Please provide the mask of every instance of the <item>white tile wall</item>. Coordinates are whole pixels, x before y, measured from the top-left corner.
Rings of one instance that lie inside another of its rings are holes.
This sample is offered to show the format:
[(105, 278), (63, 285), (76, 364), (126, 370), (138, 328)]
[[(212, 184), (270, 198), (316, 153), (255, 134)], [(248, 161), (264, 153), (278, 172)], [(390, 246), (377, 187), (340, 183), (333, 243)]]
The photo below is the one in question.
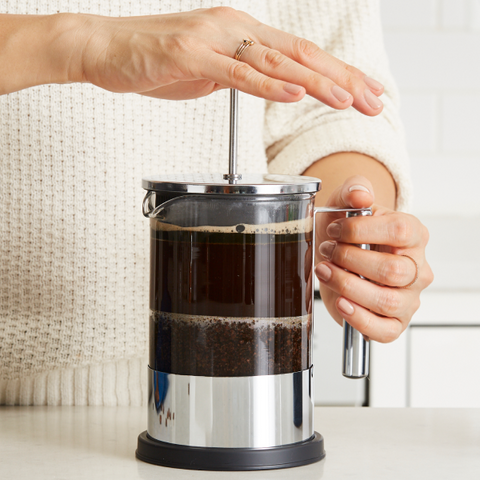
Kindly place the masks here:
[(348, 379), (342, 376), (343, 330), (331, 317), (322, 301), (314, 300), (314, 334), (313, 338), (314, 394), (315, 405), (332, 405), (361, 406), (365, 401), (365, 380), (356, 380)]
[(473, 30), (480, 31), (480, 0), (472, 0), (470, 8), (469, 16), (469, 20), (468, 24)]
[[(480, 92), (475, 94), (476, 93), (460, 93), (452, 94), (446, 93), (442, 95), (440, 108), (442, 113), (441, 122), (441, 130), (442, 132), (440, 146), (441, 151), (447, 153), (468, 154), (477, 155), (477, 162), (480, 158)], [(480, 56), (478, 59), (480, 63)]]
[(435, 26), (438, 6), (435, 0), (381, 0), (382, 16), (382, 22), (387, 29), (404, 28), (432, 28)]
[[(413, 407), (470, 408), (480, 408), (480, 382), (478, 382), (478, 370), (477, 366), (480, 360), (480, 353), (477, 346), (480, 341), (480, 327), (475, 326), (467, 327), (415, 327), (410, 330), (410, 341), (409, 356), (410, 364), (416, 368), (410, 368), (409, 383), (409, 406)], [(457, 352), (463, 352), (460, 356)]]
[[(452, 218), (457, 217), (466, 217), (465, 222), (470, 222), (480, 223), (478, 211), (480, 203), (480, 159), (476, 155), (452, 154), (438, 153), (428, 154), (412, 153), (410, 156), (414, 189), (414, 213), (425, 223), (429, 218), (446, 217)], [(459, 242), (452, 230), (442, 241), (451, 240), (454, 244)], [(431, 231), (430, 244), (435, 242), (437, 232)]]
[(407, 146), (410, 152), (433, 153), (436, 151), (438, 143), (438, 96), (434, 93), (404, 93), (401, 98), (401, 111), (403, 118), (409, 121), (405, 123), (407, 138)]
[(463, 29), (467, 24), (469, 5), (469, 0), (441, 0), (440, 7), (440, 23), (443, 28), (456, 28)]
[(480, 32), (441, 30), (430, 31), (426, 29), (425, 31), (391, 31), (385, 30), (384, 38), (392, 70), (399, 86), (403, 90), (410, 90), (430, 92), (435, 91), (448, 91), (459, 92), (465, 89), (471, 89), (478, 93), (480, 82), (480, 63), (476, 60), (480, 59)]
[(415, 189), (414, 213), (421, 218), (456, 214), (480, 217), (480, 197), (478, 183), (480, 176), (480, 0), (381, 0), (381, 8), (387, 52), (389, 56), (391, 68), (399, 86), (402, 98), (401, 113), (405, 126)]
[[(436, 217), (427, 217), (422, 220), (429, 230), (430, 234), (430, 241), (426, 250), (426, 257), (434, 272), (435, 278), (433, 284), (426, 290), (430, 293), (441, 292), (450, 296), (456, 293), (467, 292), (474, 293), (480, 303), (480, 252), (478, 247), (480, 235), (480, 223), (478, 219), (453, 215), (445, 215)], [(478, 206), (480, 196), (477, 192), (475, 195)], [(452, 317), (452, 324), (458, 320)], [(480, 314), (477, 319), (480, 326)]]
[[(386, 48), (393, 73), (399, 86), (402, 99), (401, 113), (405, 126), (415, 191), (414, 212), (430, 230), (430, 240), (426, 254), (435, 276), (434, 284), (422, 295), (422, 306), (412, 320), (417, 337), (403, 336), (392, 345), (373, 344), (370, 398), (373, 406), (438, 406), (445, 396), (441, 389), (447, 386), (458, 395), (447, 405), (462, 406), (478, 400), (478, 390), (471, 390), (471, 379), (466, 374), (465, 364), (474, 365), (478, 357), (476, 346), (469, 333), (475, 330), (477, 337), (480, 327), (476, 306), (480, 300), (480, 251), (478, 247), (480, 232), (480, 0), (381, 0)], [(452, 369), (445, 376), (445, 368), (437, 378), (431, 372), (436, 365), (423, 361), (419, 352), (429, 361), (434, 358), (429, 343), (438, 348), (439, 354)], [(471, 324), (470, 330), (461, 330), (456, 344), (452, 336), (453, 329), (442, 324)], [(418, 323), (430, 325), (420, 337)], [(437, 342), (438, 338), (443, 338), (447, 348)]]

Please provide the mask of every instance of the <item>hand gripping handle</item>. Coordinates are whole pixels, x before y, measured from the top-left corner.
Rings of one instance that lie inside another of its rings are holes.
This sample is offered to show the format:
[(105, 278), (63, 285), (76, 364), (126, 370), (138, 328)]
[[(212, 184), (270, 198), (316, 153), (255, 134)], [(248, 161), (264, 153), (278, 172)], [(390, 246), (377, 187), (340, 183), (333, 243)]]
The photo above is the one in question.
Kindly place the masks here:
[[(369, 376), (369, 342), (362, 334), (352, 327), (344, 320), (343, 325), (344, 332), (342, 373), (344, 377), (356, 379)], [(372, 212), (371, 208), (361, 209), (326, 207), (324, 208), (315, 208), (315, 213), (346, 212), (346, 218), (358, 216), (371, 216)], [(366, 244), (356, 245), (363, 250), (370, 250), (370, 245)], [(363, 278), (360, 274), (360, 278)]]

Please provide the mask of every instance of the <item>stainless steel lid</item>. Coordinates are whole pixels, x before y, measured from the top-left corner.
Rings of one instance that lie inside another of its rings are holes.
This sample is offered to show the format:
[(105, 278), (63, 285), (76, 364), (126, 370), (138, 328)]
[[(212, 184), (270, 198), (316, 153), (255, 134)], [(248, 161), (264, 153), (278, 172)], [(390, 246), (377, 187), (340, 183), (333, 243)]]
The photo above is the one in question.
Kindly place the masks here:
[(147, 190), (162, 192), (191, 193), (200, 194), (236, 194), (259, 195), (292, 194), (309, 193), (318, 192), (321, 188), (321, 180), (313, 177), (269, 174), (262, 175), (254, 174), (244, 174), (242, 179), (234, 181), (224, 179), (222, 174), (172, 174), (146, 177), (142, 181), (142, 187)]

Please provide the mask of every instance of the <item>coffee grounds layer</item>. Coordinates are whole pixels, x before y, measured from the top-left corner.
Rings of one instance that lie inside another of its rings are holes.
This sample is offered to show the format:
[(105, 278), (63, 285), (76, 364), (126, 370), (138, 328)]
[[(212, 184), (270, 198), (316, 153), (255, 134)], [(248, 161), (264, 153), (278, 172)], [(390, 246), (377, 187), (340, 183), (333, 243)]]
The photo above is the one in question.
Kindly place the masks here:
[(291, 373), (306, 369), (311, 366), (311, 315), (280, 318), (251, 318), (204, 316), (196, 316), (157, 311), (150, 311), (150, 365), (153, 369), (168, 373), (203, 376), (248, 376)]

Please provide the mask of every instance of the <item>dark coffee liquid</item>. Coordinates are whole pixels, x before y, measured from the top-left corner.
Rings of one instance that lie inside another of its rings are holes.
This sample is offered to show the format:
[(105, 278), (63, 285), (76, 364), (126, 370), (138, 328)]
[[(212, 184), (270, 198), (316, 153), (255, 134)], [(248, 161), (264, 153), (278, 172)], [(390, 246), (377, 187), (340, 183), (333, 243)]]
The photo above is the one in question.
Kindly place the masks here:
[(150, 364), (152, 368), (168, 373), (214, 376), (244, 376), (295, 372), (310, 367), (311, 305), (311, 289), (307, 285), (311, 270), (311, 254), (312, 232), (300, 232), (270, 233), (260, 227), (254, 232), (242, 233), (245, 227), (239, 224), (234, 232), (171, 230), (152, 230), (151, 244), (150, 339)]

